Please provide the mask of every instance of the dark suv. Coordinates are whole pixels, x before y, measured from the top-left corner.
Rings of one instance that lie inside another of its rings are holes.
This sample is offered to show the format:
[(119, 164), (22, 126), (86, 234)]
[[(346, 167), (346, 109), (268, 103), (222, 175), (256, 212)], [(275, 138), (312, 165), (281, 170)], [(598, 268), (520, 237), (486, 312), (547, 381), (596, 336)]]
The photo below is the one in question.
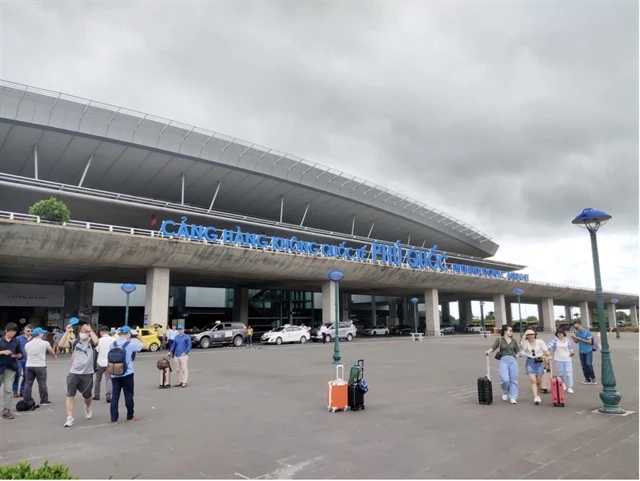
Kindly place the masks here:
[(193, 346), (204, 348), (208, 348), (215, 345), (234, 345), (236, 348), (243, 345), (247, 332), (247, 328), (243, 323), (235, 322), (225, 322), (223, 323), (216, 323), (205, 326), (202, 330), (192, 331), (190, 335)]

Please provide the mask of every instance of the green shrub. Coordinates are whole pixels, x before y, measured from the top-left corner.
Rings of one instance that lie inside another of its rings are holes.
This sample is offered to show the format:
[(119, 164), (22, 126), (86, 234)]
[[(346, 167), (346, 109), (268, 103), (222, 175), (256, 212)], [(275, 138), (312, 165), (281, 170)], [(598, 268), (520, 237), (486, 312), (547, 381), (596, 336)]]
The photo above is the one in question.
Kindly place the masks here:
[(68, 222), (70, 219), (70, 213), (66, 205), (52, 196), (48, 199), (44, 199), (35, 203), (34, 205), (29, 208), (29, 215), (39, 216), (41, 219), (61, 223)]
[(70, 476), (69, 471), (69, 467), (59, 464), (50, 465), (46, 459), (44, 463), (40, 468), (34, 469), (27, 461), (23, 461), (18, 465), (10, 465), (0, 466), (0, 479), (7, 480), (19, 479), (34, 480), (60, 480), (79, 479)]

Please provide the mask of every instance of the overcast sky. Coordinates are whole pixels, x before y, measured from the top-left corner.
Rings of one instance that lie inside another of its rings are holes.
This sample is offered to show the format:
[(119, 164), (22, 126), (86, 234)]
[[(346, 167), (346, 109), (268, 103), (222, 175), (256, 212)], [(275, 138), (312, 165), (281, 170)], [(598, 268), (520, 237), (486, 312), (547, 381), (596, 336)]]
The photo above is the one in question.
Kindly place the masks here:
[(490, 234), (501, 246), (496, 258), (528, 265), (532, 279), (573, 285), (594, 286), (588, 234), (569, 223), (585, 206), (607, 210), (614, 218), (599, 234), (604, 289), (638, 292), (638, 2), (390, 2), (386, 3), (230, 2), (128, 2), (2, 2), (1, 78), (76, 95), (193, 124), (307, 158), (390, 187), (439, 208)]

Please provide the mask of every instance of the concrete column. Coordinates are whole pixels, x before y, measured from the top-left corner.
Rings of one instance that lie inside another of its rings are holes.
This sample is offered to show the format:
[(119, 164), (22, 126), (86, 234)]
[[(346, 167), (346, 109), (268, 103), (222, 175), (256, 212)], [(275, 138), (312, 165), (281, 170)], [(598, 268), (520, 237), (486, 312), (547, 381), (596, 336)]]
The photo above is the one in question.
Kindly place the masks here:
[(567, 322), (571, 327), (573, 322), (572, 317), (571, 310), (571, 306), (566, 305), (564, 306), (565, 312), (565, 322)]
[(505, 297), (503, 294), (493, 295), (494, 308), (495, 324), (495, 328), (499, 328), (507, 322), (506, 315), (506, 306)]
[(543, 298), (541, 301), (541, 317), (543, 325), (543, 332), (555, 332), (555, 323), (554, 302), (552, 298)]
[(631, 326), (638, 327), (638, 315), (637, 306), (633, 305), (631, 306), (630, 307), (630, 314)]
[(322, 322), (325, 324), (330, 324), (334, 322), (335, 316), (335, 303), (336, 299), (335, 292), (335, 287), (333, 281), (328, 280), (323, 283), (322, 288)]
[(93, 289), (94, 285), (93, 281), (84, 281), (80, 282), (64, 282), (64, 311), (65, 321), (72, 317), (77, 317), (84, 321), (90, 321), (93, 299)]
[(350, 317), (350, 307), (351, 309), (350, 301), (351, 295), (342, 293), (340, 295), (340, 305), (341, 321), (349, 321)]
[(150, 325), (159, 324), (165, 327), (167, 326), (169, 303), (170, 273), (170, 269), (161, 267), (152, 267), (147, 270), (146, 279), (145, 313), (146, 325)]
[(505, 304), (505, 320), (508, 326), (513, 326), (512, 304), (510, 302)]
[(443, 324), (449, 326), (450, 324), (450, 303), (448, 302), (442, 302), (441, 305), (442, 320)]
[(610, 329), (615, 328), (617, 322), (616, 313), (617, 311), (615, 305), (616, 304), (610, 303), (607, 306), (607, 310), (608, 324)]
[(388, 327), (397, 325), (397, 321), (398, 317), (397, 312), (397, 302), (396, 298), (389, 298), (389, 316)]
[(439, 308), (438, 289), (427, 289), (425, 292), (425, 310), (426, 332), (426, 336), (440, 336), (440, 315)]
[(234, 322), (241, 322), (247, 325), (249, 321), (248, 319), (249, 305), (249, 298), (248, 289), (244, 288), (234, 288), (233, 307), (233, 318)]
[(372, 294), (371, 299), (371, 322), (370, 326), (378, 325), (377, 324), (377, 313), (376, 296)]
[(459, 325), (470, 325), (473, 321), (471, 299), (462, 299), (458, 300), (459, 314)]
[(590, 309), (589, 303), (587, 301), (583, 301), (579, 304), (581, 323), (585, 328), (590, 328), (591, 324), (591, 320)]

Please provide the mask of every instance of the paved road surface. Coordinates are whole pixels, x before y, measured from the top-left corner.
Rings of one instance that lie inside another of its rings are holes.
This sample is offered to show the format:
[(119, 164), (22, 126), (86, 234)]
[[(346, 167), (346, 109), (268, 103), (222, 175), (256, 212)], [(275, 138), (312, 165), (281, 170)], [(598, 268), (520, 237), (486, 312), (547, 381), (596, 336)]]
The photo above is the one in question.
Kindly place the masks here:
[[(490, 407), (477, 405), (475, 382), (485, 369), (483, 352), (489, 343), (478, 336), (454, 336), (413, 343), (407, 339), (364, 340), (342, 344), (344, 361), (347, 367), (361, 357), (367, 361), (365, 375), (371, 390), (366, 396), (367, 410), (357, 412), (327, 413), (325, 409), (325, 385), (335, 372), (331, 363), (332, 347), (319, 344), (264, 347), (260, 349), (224, 349), (196, 350), (190, 359), (190, 380), (188, 389), (157, 389), (156, 354), (141, 355), (136, 362), (136, 413), (143, 418), (139, 423), (109, 426), (108, 407), (104, 401), (95, 404), (91, 421), (84, 420), (80, 404), (76, 408), (76, 426), (64, 430), (64, 380), (69, 360), (49, 363), (49, 386), (53, 405), (0, 422), (0, 464), (29, 459), (36, 465), (48, 459), (70, 465), (72, 474), (83, 478), (230, 478), (234, 479), (429, 478), (638, 478), (638, 354), (638, 334), (624, 334), (622, 340), (613, 340), (613, 359), (624, 408), (636, 412), (621, 418), (592, 413), (599, 406), (598, 387), (578, 385), (566, 408), (553, 408), (547, 394), (541, 406), (534, 406), (521, 363), (521, 398), (517, 407), (499, 401)], [(499, 399), (497, 362), (492, 360), (494, 390)], [(574, 364), (575, 379), (581, 380), (578, 360)], [(599, 373), (599, 354), (595, 366)]]

